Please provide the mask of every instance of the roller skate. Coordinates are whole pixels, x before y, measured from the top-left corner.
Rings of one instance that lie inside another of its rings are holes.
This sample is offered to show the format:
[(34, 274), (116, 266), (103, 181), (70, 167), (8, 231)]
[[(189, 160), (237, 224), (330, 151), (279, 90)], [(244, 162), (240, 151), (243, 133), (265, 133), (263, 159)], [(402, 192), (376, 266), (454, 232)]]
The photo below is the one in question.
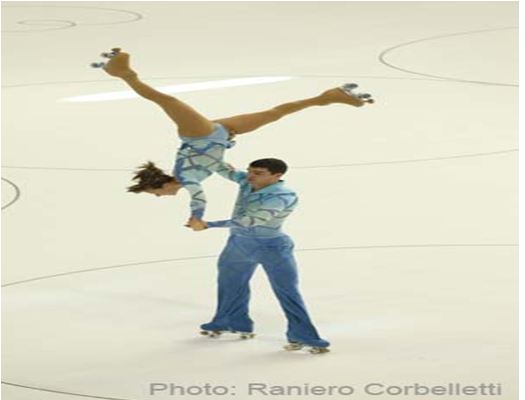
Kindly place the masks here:
[[(114, 48), (110, 51), (112, 52), (103, 52), (101, 55), (101, 57), (108, 58), (108, 59), (113, 57), (120, 53), (121, 49), (119, 48)], [(90, 66), (94, 68), (103, 68), (105, 67), (107, 63), (105, 62), (95, 62), (90, 64)]]
[(232, 330), (201, 330), (200, 333), (202, 335), (207, 336), (211, 338), (217, 338), (223, 334), (224, 333), (229, 333), (238, 334), (240, 338), (244, 340), (253, 338), (256, 336), (255, 333), (251, 332), (240, 332)]
[(360, 107), (367, 103), (372, 104), (375, 102), (372, 98), (371, 94), (367, 93), (362, 93), (356, 92), (358, 85), (354, 83), (347, 83), (341, 86), (324, 92), (321, 96), (325, 98), (329, 102), (326, 104), (337, 103), (342, 103), (351, 105), (356, 107)]
[(130, 68), (129, 63), (129, 54), (121, 52), (121, 48), (114, 48), (109, 52), (105, 52), (101, 54), (101, 56), (110, 60), (108, 62), (104, 62), (92, 63), (90, 67), (97, 68), (102, 68), (110, 75), (123, 78), (136, 75), (136, 73)]
[(358, 87), (358, 85), (354, 83), (346, 83), (338, 88), (346, 94), (352, 97), (355, 97), (365, 102), (372, 104), (375, 102), (372, 98), (372, 95), (368, 93), (356, 93), (355, 91)]
[(330, 351), (328, 347), (324, 347), (312, 346), (299, 342), (298, 342), (293, 341), (288, 343), (288, 344), (284, 346), (284, 350), (289, 351), (297, 351), (302, 349), (305, 348), (312, 354), (321, 354), (326, 353)]

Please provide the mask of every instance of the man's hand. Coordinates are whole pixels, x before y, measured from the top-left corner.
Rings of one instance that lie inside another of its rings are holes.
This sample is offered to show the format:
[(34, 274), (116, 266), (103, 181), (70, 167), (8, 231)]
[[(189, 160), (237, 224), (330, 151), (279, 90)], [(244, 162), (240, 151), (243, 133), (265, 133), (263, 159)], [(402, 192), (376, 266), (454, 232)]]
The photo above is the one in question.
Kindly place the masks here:
[(188, 221), (188, 222), (185, 226), (189, 227), (194, 231), (200, 231), (204, 230), (208, 228), (206, 221), (201, 220), (194, 217), (191, 217)]

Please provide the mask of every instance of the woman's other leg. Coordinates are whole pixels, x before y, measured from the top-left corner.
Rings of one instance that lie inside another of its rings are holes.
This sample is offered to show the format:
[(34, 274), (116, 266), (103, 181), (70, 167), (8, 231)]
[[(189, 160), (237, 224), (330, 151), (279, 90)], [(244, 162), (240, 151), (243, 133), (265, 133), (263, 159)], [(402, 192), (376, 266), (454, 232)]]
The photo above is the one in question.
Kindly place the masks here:
[(323, 106), (336, 103), (348, 104), (356, 107), (360, 107), (364, 105), (364, 101), (348, 95), (338, 88), (334, 88), (324, 92), (320, 95), (314, 97), (281, 104), (271, 109), (260, 112), (244, 114), (216, 120), (213, 121), (223, 125), (234, 134), (241, 134), (253, 131), (264, 125), (274, 122), (286, 116), (313, 106)]
[(108, 63), (104, 68), (107, 73), (120, 78), (126, 82), (136, 93), (160, 106), (173, 121), (177, 125), (179, 134), (184, 136), (195, 137), (199, 137), (208, 135), (214, 130), (214, 124), (187, 104), (172, 96), (158, 91), (140, 80), (136, 72), (131, 69), (129, 65), (129, 54), (120, 52), (116, 56), (112, 57)]

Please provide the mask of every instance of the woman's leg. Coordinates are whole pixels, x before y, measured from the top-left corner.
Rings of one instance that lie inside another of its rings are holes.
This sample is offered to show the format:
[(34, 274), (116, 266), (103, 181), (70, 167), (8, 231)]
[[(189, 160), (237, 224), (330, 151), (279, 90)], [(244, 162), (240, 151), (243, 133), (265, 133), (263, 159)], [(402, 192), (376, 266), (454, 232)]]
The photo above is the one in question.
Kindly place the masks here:
[(336, 103), (348, 104), (356, 107), (360, 107), (364, 105), (364, 101), (348, 95), (338, 88), (334, 88), (326, 91), (318, 96), (310, 98), (282, 104), (265, 111), (254, 113), (244, 114), (227, 118), (215, 120), (213, 121), (223, 125), (234, 134), (243, 134), (257, 129), (262, 126), (276, 121), (287, 115), (294, 113), (313, 106), (323, 106)]
[(137, 94), (159, 105), (176, 124), (180, 135), (192, 137), (199, 137), (208, 135), (213, 131), (214, 127), (213, 122), (200, 114), (188, 105), (174, 97), (158, 91), (143, 82), (138, 78), (137, 73), (130, 68), (129, 63), (129, 54), (119, 52), (116, 56), (112, 57), (104, 69), (109, 74), (120, 78), (126, 82)]

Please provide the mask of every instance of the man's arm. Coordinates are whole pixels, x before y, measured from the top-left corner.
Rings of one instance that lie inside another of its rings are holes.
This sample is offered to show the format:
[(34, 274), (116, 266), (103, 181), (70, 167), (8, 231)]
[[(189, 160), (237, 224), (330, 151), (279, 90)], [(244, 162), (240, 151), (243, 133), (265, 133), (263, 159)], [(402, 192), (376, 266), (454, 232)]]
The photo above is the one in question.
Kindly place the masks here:
[(298, 199), (294, 196), (287, 195), (289, 196), (278, 196), (272, 197), (263, 202), (257, 210), (249, 212), (241, 216), (235, 217), (229, 220), (213, 221), (209, 222), (201, 221), (190, 226), (195, 230), (202, 230), (208, 228), (223, 228), (240, 227), (245, 228), (263, 225), (277, 216), (281, 212), (294, 204)]
[[(185, 226), (189, 227), (196, 231), (206, 229), (208, 226), (206, 222), (202, 220), (206, 204), (206, 199), (201, 186), (198, 182), (190, 182), (184, 185), (190, 193), (191, 197), (191, 216), (186, 225)], [(227, 179), (235, 182), (239, 184), (246, 182), (247, 173), (242, 171), (237, 170), (232, 166), (222, 161), (216, 170), (218, 174)]]
[(216, 171), (220, 175), (224, 178), (235, 182), (239, 184), (246, 180), (247, 173), (243, 171), (237, 170), (231, 165), (223, 161), (219, 166)]

